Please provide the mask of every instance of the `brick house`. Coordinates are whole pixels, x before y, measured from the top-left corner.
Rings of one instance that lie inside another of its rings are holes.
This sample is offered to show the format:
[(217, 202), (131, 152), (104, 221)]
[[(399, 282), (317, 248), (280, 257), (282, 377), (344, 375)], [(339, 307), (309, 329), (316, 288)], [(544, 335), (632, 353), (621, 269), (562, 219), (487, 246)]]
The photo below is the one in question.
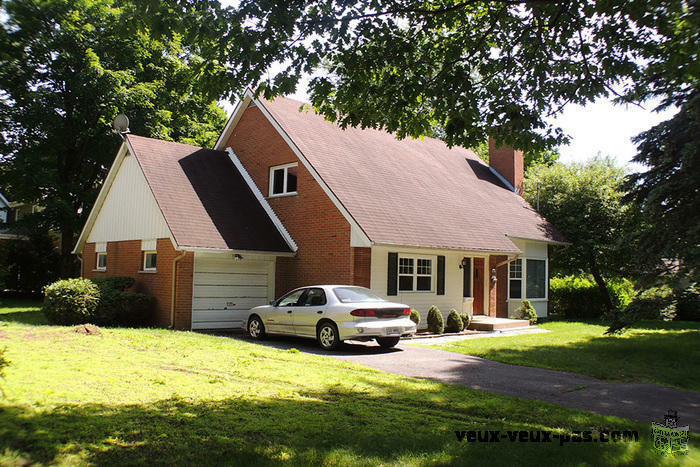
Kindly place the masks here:
[(548, 246), (565, 243), (565, 239), (520, 196), (523, 180), (523, 154), (512, 149), (490, 146), (490, 168), (468, 149), (448, 147), (439, 139), (399, 140), (384, 131), (355, 128), (342, 129), (286, 97), (269, 102), (247, 92), (235, 109), (213, 150), (127, 135), (74, 250), (82, 258), (82, 276), (125, 275), (137, 278), (137, 289), (157, 296), (159, 324), (179, 329), (240, 328), (249, 308), (263, 304), (293, 288), (314, 284), (354, 284), (368, 287), (381, 295), (425, 312), (431, 305), (482, 315), (507, 318), (527, 297), (542, 317), (547, 314)]

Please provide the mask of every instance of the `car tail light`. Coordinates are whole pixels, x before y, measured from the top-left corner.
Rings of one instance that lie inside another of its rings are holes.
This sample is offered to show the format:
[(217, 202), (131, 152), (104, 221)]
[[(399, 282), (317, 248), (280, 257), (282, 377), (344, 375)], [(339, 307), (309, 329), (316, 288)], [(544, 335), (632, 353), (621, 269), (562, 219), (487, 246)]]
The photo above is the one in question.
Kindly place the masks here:
[(409, 308), (405, 308), (404, 310), (403, 308), (403, 313), (401, 314), (406, 315), (410, 315), (411, 313), (411, 309)]
[(373, 316), (375, 316), (376, 315), (375, 310), (371, 309), (358, 309), (351, 311), (350, 315), (362, 317)]

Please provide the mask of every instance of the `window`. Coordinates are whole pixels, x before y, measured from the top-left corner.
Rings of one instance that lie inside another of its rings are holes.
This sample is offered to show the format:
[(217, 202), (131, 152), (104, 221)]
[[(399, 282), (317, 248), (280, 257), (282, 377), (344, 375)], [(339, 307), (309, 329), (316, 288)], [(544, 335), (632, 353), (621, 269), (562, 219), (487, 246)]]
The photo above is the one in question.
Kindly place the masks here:
[(157, 251), (143, 251), (143, 271), (155, 271), (157, 263)]
[(324, 290), (320, 288), (313, 288), (308, 290), (306, 294), (303, 298), (303, 306), (321, 306), (326, 305), (326, 296)]
[(3, 208), (0, 208), (0, 224), (7, 223), (7, 217), (8, 213), (7, 209)]
[(432, 259), (423, 258), (399, 257), (399, 271), (398, 275), (399, 285), (399, 291), (432, 291)]
[(522, 299), (522, 260), (518, 259), (509, 263), (509, 299)]
[(293, 163), (280, 166), (272, 167), (270, 170), (270, 179), (269, 196), (279, 196), (297, 193), (297, 181), (298, 163)]
[(371, 302), (384, 301), (386, 300), (377, 295), (369, 289), (362, 287), (335, 287), (333, 290), (340, 302), (345, 303)]
[(527, 298), (546, 298), (546, 260), (526, 259), (526, 294)]
[(96, 258), (96, 269), (101, 270), (106, 270), (107, 264), (107, 253), (105, 252), (98, 252)]
[(290, 293), (281, 299), (280, 300), (277, 305), (278, 307), (293, 306), (297, 306), (300, 300), (301, 296), (305, 293), (307, 289), (300, 289)]

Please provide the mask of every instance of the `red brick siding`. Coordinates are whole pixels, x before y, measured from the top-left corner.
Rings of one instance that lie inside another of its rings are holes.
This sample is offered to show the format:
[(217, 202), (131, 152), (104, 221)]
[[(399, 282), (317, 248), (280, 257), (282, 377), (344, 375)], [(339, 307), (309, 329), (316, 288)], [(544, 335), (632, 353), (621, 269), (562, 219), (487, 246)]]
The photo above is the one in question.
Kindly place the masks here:
[[(86, 244), (83, 254), (83, 277), (90, 278), (110, 276), (127, 276), (136, 279), (133, 291), (153, 295), (156, 299), (156, 320), (157, 324), (165, 327), (170, 325), (172, 297), (173, 261), (183, 253), (175, 250), (170, 239), (165, 238), (157, 240), (157, 271), (153, 273), (149, 272), (141, 272), (143, 261), (141, 246), (141, 240), (108, 242), (107, 247), (107, 268), (104, 272), (95, 270), (96, 255), (94, 242)], [(175, 329), (190, 329), (191, 325), (193, 261), (194, 257), (193, 252), (188, 252), (177, 264), (177, 278), (175, 320)]]
[(367, 247), (352, 247), (353, 259), (353, 284), (370, 288), (371, 263), (371, 248)]
[(350, 225), (306, 168), (258, 108), (254, 107), (246, 110), (226, 144), (233, 149), (263, 194), (267, 196), (269, 189), (269, 167), (298, 161), (298, 195), (273, 198), (267, 200), (298, 246), (296, 257), (278, 257), (276, 267), (276, 297), (295, 287), (315, 284), (332, 283), (348, 284), (355, 280), (353, 256), (350, 245)]
[[(504, 262), (508, 259), (506, 255), (489, 255), (488, 269), (485, 273), (485, 279), (489, 281), (489, 294), (488, 298), (489, 304), (489, 316), (506, 318), (508, 317), (507, 296), (507, 272), (508, 268), (507, 263), (497, 267), (498, 264)], [(494, 284), (491, 280), (494, 268), (496, 271), (496, 276), (497, 282)]]

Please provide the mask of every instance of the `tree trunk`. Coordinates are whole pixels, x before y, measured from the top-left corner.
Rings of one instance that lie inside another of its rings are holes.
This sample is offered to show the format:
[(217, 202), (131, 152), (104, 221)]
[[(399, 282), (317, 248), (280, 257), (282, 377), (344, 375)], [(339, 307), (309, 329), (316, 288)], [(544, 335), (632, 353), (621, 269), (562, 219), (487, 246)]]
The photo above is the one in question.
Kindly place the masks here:
[(61, 231), (60, 260), (60, 266), (59, 270), (61, 278), (68, 278), (77, 276), (76, 257), (72, 253), (74, 238), (73, 229), (64, 227)]
[(591, 272), (598, 287), (602, 297), (604, 305), (608, 314), (612, 312), (614, 307), (611, 299), (610, 294), (605, 281), (600, 271), (596, 260), (594, 254), (591, 254), (590, 258), (590, 262)]

